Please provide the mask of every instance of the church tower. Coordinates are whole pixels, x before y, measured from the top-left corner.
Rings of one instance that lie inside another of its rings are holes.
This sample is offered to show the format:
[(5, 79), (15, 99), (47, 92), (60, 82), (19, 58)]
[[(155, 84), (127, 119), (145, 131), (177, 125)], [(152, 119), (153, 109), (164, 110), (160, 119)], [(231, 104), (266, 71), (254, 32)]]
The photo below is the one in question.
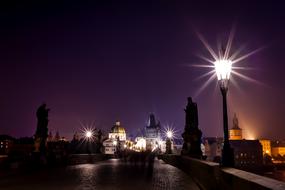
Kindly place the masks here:
[(233, 122), (233, 126), (231, 130), (230, 128), (229, 135), (229, 140), (242, 140), (242, 130), (239, 126), (238, 119), (235, 113), (234, 115)]
[(148, 124), (145, 128), (146, 144), (146, 149), (151, 151), (155, 149), (157, 148), (155, 147), (159, 147), (159, 143), (160, 143), (162, 139), (161, 136), (161, 127), (160, 122), (155, 119), (155, 116), (152, 112), (149, 116)]

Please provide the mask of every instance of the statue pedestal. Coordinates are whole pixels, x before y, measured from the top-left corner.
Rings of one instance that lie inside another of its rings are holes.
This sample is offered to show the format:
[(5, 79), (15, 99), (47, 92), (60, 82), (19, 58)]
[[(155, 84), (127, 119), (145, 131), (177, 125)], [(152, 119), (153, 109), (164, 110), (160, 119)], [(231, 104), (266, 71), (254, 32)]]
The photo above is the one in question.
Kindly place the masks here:
[(182, 136), (184, 140), (183, 148), (181, 154), (191, 156), (191, 157), (200, 159), (202, 158), (201, 143), (202, 132), (201, 131), (198, 127), (198, 113), (197, 104), (193, 102), (191, 97), (188, 98), (188, 103), (185, 110), (186, 118), (185, 128), (184, 132)]
[(184, 155), (187, 155), (191, 157), (201, 159), (202, 157), (201, 144), (201, 140), (202, 132), (197, 128), (195, 129), (191, 129), (188, 131), (183, 133), (184, 142), (183, 149), (181, 153)]

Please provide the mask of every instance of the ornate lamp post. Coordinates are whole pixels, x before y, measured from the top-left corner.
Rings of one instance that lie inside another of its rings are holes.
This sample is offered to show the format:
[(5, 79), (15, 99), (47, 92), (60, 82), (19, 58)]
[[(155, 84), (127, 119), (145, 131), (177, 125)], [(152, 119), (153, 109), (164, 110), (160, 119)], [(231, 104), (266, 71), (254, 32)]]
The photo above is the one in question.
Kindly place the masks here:
[(166, 132), (166, 138), (167, 136), (166, 143), (166, 154), (172, 154), (172, 150), (171, 147), (172, 145), (171, 140), (173, 137), (173, 131), (169, 130), (167, 131)]
[[(88, 142), (92, 142), (93, 140), (93, 131), (91, 130), (86, 130), (85, 134), (85, 138)], [(88, 144), (87, 149), (88, 154), (91, 154), (92, 153), (92, 149), (91, 151), (89, 146)]]
[(228, 59), (219, 59), (221, 60), (216, 60), (214, 63), (216, 74), (218, 79), (223, 100), (223, 121), (224, 139), (224, 143), (222, 153), (222, 166), (231, 167), (235, 166), (234, 165), (234, 155), (233, 150), (230, 146), (229, 139), (228, 124), (227, 103), (227, 98), (228, 86), (231, 72), (232, 68), (232, 61)]
[[(200, 57), (215, 66), (209, 65), (204, 65), (201, 67), (210, 67), (210, 68), (214, 67), (219, 83), (223, 99), (223, 115), (224, 137), (224, 144), (222, 152), (222, 165), (230, 167), (234, 166), (234, 157), (233, 150), (230, 146), (229, 139), (228, 125), (227, 104), (227, 100), (226, 98), (228, 90), (229, 81), (231, 73), (235, 74), (235, 75), (247, 80), (252, 81), (252, 79), (237, 72), (235, 69), (244, 69), (244, 67), (233, 67), (233, 65), (260, 51), (263, 48), (259, 48), (244, 55), (239, 55), (241, 49), (240, 49), (233, 53), (230, 53), (233, 40), (234, 36), (234, 27), (229, 36), (227, 44), (225, 49), (221, 46), (218, 47), (218, 53), (215, 52), (208, 43), (203, 37), (203, 36), (198, 33), (198, 36), (205, 47), (211, 55), (213, 59), (209, 59), (203, 56)], [(207, 82), (211, 81), (214, 77), (212, 76)], [(212, 71), (206, 74), (212, 74)]]

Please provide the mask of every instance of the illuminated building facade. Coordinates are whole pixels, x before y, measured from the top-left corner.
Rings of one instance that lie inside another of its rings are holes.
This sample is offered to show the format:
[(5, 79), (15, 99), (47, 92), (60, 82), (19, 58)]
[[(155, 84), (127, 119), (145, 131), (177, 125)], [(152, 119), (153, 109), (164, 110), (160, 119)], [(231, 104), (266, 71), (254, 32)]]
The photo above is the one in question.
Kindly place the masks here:
[(103, 142), (104, 152), (106, 154), (115, 154), (116, 150), (116, 146), (115, 142), (117, 141), (114, 140), (108, 139)]
[(234, 150), (235, 162), (235, 167), (245, 170), (252, 170), (260, 168), (263, 163), (263, 149), (261, 143), (257, 140), (231, 140), (230, 142), (231, 146)]
[(272, 155), (271, 152), (271, 141), (266, 139), (262, 139), (258, 141), (261, 143), (263, 152), (263, 155), (267, 154), (267, 155), (271, 156)]
[(119, 138), (120, 141), (125, 141), (126, 139), (126, 134), (125, 130), (121, 125), (119, 121), (116, 121), (115, 125), (112, 128), (110, 133), (109, 134), (109, 139), (115, 139)]
[(146, 149), (149, 150), (153, 151), (154, 149), (159, 148), (159, 144), (160, 145), (162, 140), (161, 133), (161, 126), (159, 120), (158, 123), (155, 119), (155, 118), (154, 114), (150, 114), (148, 124), (145, 128), (146, 144)]
[(237, 117), (235, 113), (234, 115), (233, 121), (233, 125), (232, 129), (229, 130), (229, 140), (242, 140), (242, 130), (239, 126), (238, 118)]
[[(234, 150), (234, 155), (235, 167), (245, 170), (249, 170), (249, 171), (258, 169), (263, 163), (263, 148), (261, 144), (258, 140), (230, 140), (230, 144), (231, 146)], [(223, 142), (223, 138), (209, 137), (205, 137), (207, 138), (203, 138), (204, 149), (203, 153), (207, 160), (216, 162), (220, 162), (221, 157), (222, 153)]]
[(116, 121), (115, 125), (111, 128), (111, 131), (108, 136), (109, 138), (103, 142), (104, 152), (106, 154), (115, 154), (119, 149), (123, 149), (126, 141), (126, 134), (125, 130), (121, 125), (119, 121)]
[(272, 156), (277, 157), (279, 155), (284, 156), (285, 154), (285, 147), (272, 147)]
[(3, 135), (3, 137), (4, 138), (0, 137), (0, 155), (7, 155), (10, 151), (13, 144), (13, 142), (12, 137), (11, 139), (8, 135), (6, 139)]
[(271, 153), (273, 157), (275, 157), (284, 156), (285, 154), (285, 142), (283, 141), (274, 141), (272, 142), (272, 146)]
[(135, 139), (135, 143), (136, 142), (134, 147), (136, 151), (145, 151), (146, 149), (146, 141), (144, 137), (136, 137)]

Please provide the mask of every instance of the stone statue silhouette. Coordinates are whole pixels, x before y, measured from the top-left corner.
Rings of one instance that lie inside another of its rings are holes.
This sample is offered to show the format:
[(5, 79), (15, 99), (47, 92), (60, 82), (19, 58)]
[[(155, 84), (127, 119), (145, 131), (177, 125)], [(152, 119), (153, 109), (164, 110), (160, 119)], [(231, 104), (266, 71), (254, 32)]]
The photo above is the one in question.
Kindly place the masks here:
[(186, 107), (187, 108), (183, 110), (186, 112), (186, 126), (188, 126), (192, 128), (198, 128), (198, 113), (197, 104), (193, 102), (192, 103), (192, 98), (190, 97), (188, 97), (188, 103)]
[(46, 150), (46, 142), (48, 135), (48, 122), (49, 122), (48, 118), (48, 114), (50, 110), (46, 108), (46, 104), (44, 103), (38, 108), (36, 113), (37, 119), (37, 127), (35, 137), (35, 142), (36, 152), (40, 152), (41, 154), (45, 154)]
[(239, 124), (238, 119), (236, 113), (234, 113), (233, 124), (233, 128), (238, 129), (239, 129)]
[(193, 102), (191, 97), (188, 97), (188, 103), (186, 107), (186, 109), (184, 109), (186, 115), (184, 132), (182, 135), (184, 142), (181, 154), (184, 155), (188, 155), (195, 158), (202, 158), (201, 143), (202, 132), (201, 131), (198, 127), (198, 114), (197, 103)]

